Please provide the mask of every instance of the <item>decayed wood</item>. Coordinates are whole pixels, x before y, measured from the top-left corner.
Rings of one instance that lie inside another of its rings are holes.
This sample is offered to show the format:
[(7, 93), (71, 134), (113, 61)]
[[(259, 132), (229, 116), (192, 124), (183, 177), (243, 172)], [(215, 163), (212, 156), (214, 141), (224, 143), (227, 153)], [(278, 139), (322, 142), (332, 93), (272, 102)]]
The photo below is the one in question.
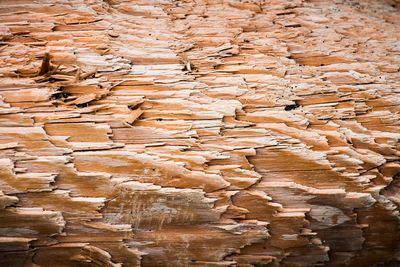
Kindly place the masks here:
[(400, 3), (392, 0), (372, 1), (330, 1), (280, 0), (220, 1), (90, 0), (53, 1), (1, 0), (0, 8), (0, 266), (321, 266), (398, 266), (400, 262), (399, 208), (400, 200)]

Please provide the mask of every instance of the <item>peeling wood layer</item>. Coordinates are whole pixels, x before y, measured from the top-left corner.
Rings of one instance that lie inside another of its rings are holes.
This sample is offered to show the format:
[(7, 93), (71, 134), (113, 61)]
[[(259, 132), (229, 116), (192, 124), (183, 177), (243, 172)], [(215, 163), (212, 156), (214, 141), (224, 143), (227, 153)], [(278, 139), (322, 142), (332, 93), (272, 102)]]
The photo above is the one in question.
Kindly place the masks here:
[(366, 1), (342, 0), (338, 1), (274, 0), (225, 1), (87, 0), (55, 1), (1, 0), (0, 6), (0, 266), (152, 266), (398, 266), (400, 259), (399, 211), (400, 193), (400, 3), (392, 0)]

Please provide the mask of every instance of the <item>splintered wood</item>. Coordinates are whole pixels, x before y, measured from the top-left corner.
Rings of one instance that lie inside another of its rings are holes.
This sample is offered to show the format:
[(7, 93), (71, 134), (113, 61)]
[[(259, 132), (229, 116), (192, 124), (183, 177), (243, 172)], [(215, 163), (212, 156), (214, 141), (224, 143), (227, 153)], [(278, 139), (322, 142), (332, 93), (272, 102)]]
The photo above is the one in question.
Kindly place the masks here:
[(291, 267), (314, 266), (400, 266), (400, 241), (399, 220), (400, 188), (400, 2), (388, 0), (293, 0), (262, 1), (212, 0), (183, 1), (130, 0), (0, 0), (0, 267), (136, 266), (275, 266)]

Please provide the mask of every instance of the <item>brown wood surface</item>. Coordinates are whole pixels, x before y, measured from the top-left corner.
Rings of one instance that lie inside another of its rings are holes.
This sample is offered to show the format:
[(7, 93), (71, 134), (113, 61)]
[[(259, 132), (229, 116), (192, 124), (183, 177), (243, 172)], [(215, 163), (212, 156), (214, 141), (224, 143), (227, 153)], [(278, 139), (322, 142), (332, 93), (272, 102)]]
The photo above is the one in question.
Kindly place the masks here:
[(400, 266), (399, 204), (400, 192), (400, 2), (386, 0), (247, 0), (190, 0), (184, 1), (162, 0), (0, 0), (0, 267), (35, 267), (104, 266), (108, 267), (163, 266), (277, 266), (288, 267), (321, 266), (333, 267)]

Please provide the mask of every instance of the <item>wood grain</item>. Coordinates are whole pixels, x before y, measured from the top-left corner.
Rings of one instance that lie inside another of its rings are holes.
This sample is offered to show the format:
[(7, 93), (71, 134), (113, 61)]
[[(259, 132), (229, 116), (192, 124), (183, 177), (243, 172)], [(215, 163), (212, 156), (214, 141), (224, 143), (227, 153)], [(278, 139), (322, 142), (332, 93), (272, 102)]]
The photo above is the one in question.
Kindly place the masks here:
[(314, 266), (400, 266), (399, 208), (400, 191), (400, 5), (397, 1), (315, 0), (232, 1), (228, 0), (168, 1), (144, 0), (85, 0), (55, 1), (1, 0), (0, 5), (0, 265), (9, 267), (118, 266), (274, 266), (291, 267)]

